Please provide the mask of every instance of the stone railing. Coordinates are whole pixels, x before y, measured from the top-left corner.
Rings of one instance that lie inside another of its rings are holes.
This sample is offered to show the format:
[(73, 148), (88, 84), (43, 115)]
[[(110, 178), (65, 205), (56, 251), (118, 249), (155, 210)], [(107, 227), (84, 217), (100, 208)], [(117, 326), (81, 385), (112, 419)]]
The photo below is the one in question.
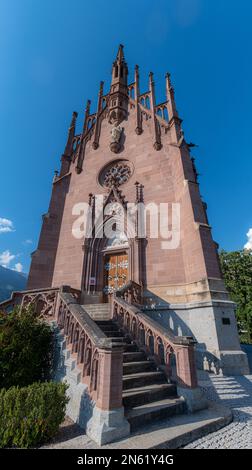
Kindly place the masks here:
[(8, 312), (16, 306), (18, 306), (22, 309), (23, 308), (32, 307), (37, 316), (42, 319), (49, 320), (55, 318), (55, 311), (57, 302), (58, 292), (70, 292), (78, 301), (80, 296), (80, 291), (74, 289), (69, 286), (63, 286), (60, 288), (51, 288), (43, 289), (45, 288), (22, 291), (13, 292), (11, 298), (1, 303), (0, 304), (0, 310)]
[(163, 328), (160, 324), (143, 313), (136, 307), (129, 304), (119, 297), (114, 296), (112, 302), (112, 311), (113, 319), (118, 322), (121, 328), (134, 340), (141, 350), (145, 351), (148, 357), (151, 357), (156, 362), (157, 366), (163, 369), (168, 379), (172, 379), (172, 363), (176, 362), (176, 375), (175, 379), (180, 387), (193, 389), (197, 387), (197, 379), (195, 355), (194, 348), (195, 342), (192, 337), (179, 336), (174, 336), (171, 332)]
[(103, 410), (110, 410), (122, 407), (122, 381), (123, 353), (123, 345), (121, 341), (114, 342), (105, 335), (91, 318), (81, 305), (79, 305), (71, 293), (59, 292), (55, 318), (60, 329), (65, 336), (67, 342), (67, 346), (71, 348), (71, 352), (76, 355), (78, 365), (81, 371), (82, 377), (82, 381), (87, 384), (91, 396), (96, 402), (96, 406)]
[(53, 318), (55, 313), (56, 304), (57, 296), (59, 289), (57, 288), (50, 288), (46, 289), (39, 289), (29, 290), (23, 291), (13, 292), (11, 298), (1, 303), (0, 304), (0, 310), (8, 312), (12, 310), (16, 306), (23, 308), (32, 306), (37, 315), (41, 318)]
[(122, 299), (129, 304), (134, 305), (139, 305), (139, 306), (143, 304), (143, 290), (142, 286), (131, 280), (124, 286), (118, 290), (116, 292), (115, 296)]

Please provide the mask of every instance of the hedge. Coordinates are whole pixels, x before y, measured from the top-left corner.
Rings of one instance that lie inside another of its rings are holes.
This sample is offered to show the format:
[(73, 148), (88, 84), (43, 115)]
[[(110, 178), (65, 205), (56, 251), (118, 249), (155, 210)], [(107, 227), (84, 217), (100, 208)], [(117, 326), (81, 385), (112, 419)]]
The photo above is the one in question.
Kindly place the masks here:
[(50, 326), (37, 318), (31, 308), (25, 309), (15, 308), (10, 314), (0, 313), (0, 388), (8, 388), (14, 386), (24, 387), (36, 382), (49, 381), (52, 367), (53, 353), (53, 332)]
[(64, 419), (66, 406), (68, 399), (66, 395), (67, 385), (64, 383), (46, 382), (44, 383), (35, 383), (26, 387), (12, 387), (7, 390), (2, 388), (0, 391), (0, 447), (13, 447), (26, 448), (32, 446), (37, 446), (51, 439), (58, 432), (59, 426)]

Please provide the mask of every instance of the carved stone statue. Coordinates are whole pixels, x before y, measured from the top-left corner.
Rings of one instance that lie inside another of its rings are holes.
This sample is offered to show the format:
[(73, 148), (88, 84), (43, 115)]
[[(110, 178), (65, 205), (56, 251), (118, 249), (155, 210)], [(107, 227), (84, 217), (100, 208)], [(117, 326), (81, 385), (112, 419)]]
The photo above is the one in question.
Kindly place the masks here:
[(112, 142), (115, 142), (119, 143), (122, 131), (122, 129), (120, 125), (116, 126), (113, 126), (111, 132), (112, 138)]
[(110, 148), (112, 152), (118, 153), (121, 148), (121, 146), (120, 141), (123, 129), (120, 125), (116, 126), (113, 126), (111, 132), (111, 139)]

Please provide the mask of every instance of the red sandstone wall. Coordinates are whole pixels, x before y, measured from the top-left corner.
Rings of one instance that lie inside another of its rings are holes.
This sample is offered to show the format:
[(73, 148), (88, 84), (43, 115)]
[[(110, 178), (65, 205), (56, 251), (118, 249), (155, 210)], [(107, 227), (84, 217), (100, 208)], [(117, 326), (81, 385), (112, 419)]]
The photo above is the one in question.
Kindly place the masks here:
[(33, 289), (46, 287), (50, 287), (52, 284), (53, 273), (60, 231), (66, 196), (69, 188), (70, 176), (67, 176), (56, 183), (53, 186), (51, 198), (48, 211), (43, 217), (43, 223), (37, 249), (32, 255), (32, 260), (27, 285), (27, 289)]
[(169, 145), (173, 138), (172, 133), (162, 134), (162, 150), (156, 151), (153, 147), (154, 139), (151, 119), (143, 122), (143, 134), (136, 135), (135, 130), (136, 124), (135, 111), (131, 110), (129, 119), (121, 124), (124, 128), (125, 141), (123, 151), (116, 155), (109, 149), (111, 126), (105, 118), (102, 123), (99, 147), (96, 151), (92, 147), (92, 140), (87, 143), (82, 173), (77, 175), (72, 164), (72, 174), (68, 193), (67, 193), (57, 249), (52, 285), (70, 284), (73, 288), (81, 288), (83, 259), (82, 240), (76, 240), (71, 233), (72, 223), (76, 217), (72, 216), (72, 206), (79, 202), (88, 202), (88, 193), (98, 194), (107, 193), (97, 182), (97, 176), (101, 168), (107, 163), (118, 158), (125, 158), (133, 162), (135, 168), (134, 173), (130, 180), (120, 188), (129, 202), (135, 202), (135, 188), (134, 183), (137, 181), (144, 185), (144, 202), (181, 202), (181, 245), (175, 250), (169, 250), (165, 251), (160, 249), (160, 240), (148, 240), (146, 256), (147, 262), (147, 284), (152, 285), (164, 285), (194, 282), (207, 277), (220, 277), (216, 254), (209, 229), (200, 229), (195, 222), (206, 223), (205, 213), (200, 199), (198, 187), (195, 183), (185, 183), (186, 179), (194, 181), (194, 175), (189, 155), (186, 149), (182, 150), (182, 156), (179, 148)]

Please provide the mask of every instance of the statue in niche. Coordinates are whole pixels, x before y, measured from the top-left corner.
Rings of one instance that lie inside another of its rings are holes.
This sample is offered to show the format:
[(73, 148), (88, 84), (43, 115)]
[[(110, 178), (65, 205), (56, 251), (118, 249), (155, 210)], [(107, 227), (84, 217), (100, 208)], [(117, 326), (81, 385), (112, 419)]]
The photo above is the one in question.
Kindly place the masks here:
[(121, 146), (120, 142), (123, 129), (120, 125), (115, 126), (115, 124), (112, 128), (111, 133), (111, 139), (110, 148), (114, 153), (118, 153), (121, 148)]

